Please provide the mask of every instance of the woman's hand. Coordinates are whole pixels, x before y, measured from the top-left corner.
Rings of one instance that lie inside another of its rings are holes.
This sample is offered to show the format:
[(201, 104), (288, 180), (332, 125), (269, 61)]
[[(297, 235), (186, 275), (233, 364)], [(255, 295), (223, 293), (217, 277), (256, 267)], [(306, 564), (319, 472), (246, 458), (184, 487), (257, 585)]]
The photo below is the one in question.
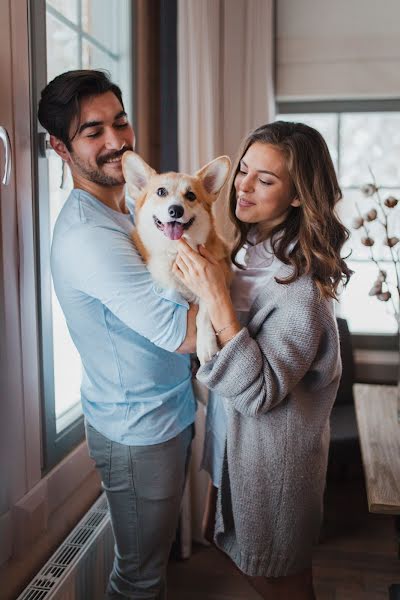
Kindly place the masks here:
[(178, 252), (176, 260), (173, 266), (173, 272), (180, 281), (202, 300), (206, 303), (208, 313), (217, 336), (220, 348), (227, 343), (240, 331), (241, 327), (237, 319), (226, 282), (224, 268), (203, 245), (199, 247), (199, 252), (193, 250), (182, 238), (178, 243)]
[(217, 298), (226, 298), (229, 293), (226, 283), (224, 269), (220, 264), (204, 246), (199, 246), (199, 252), (192, 249), (184, 239), (180, 239), (178, 243), (178, 252), (176, 260), (173, 266), (173, 272), (176, 277), (197, 296), (207, 303), (213, 301)]

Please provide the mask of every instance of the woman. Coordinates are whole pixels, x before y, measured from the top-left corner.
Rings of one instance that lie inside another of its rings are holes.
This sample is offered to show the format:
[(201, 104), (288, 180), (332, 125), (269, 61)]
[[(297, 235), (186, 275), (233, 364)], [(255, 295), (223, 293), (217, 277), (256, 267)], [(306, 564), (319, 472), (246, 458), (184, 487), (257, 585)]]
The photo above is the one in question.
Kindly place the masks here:
[[(351, 273), (339, 254), (348, 232), (335, 216), (335, 204), (342, 197), (326, 143), (317, 131), (303, 124), (276, 122), (258, 128), (244, 140), (228, 193), (230, 216), (236, 227), (237, 240), (231, 256), (236, 269), (231, 298), (218, 263), (203, 247), (198, 254), (182, 240), (174, 271), (181, 281), (206, 302), (220, 347), (219, 353), (199, 370), (198, 378), (217, 394), (214, 400), (226, 409), (226, 429), (221, 460), (214, 456), (213, 480), (219, 485), (215, 522), (215, 542), (236, 564), (264, 599), (314, 599), (312, 580), (312, 549), (318, 537), (321, 520), (329, 441), (329, 417), (341, 375), (339, 343), (333, 304), (341, 282), (347, 283)], [(211, 417), (220, 418), (221, 410), (210, 410)], [(224, 428), (215, 422), (215, 430)]]

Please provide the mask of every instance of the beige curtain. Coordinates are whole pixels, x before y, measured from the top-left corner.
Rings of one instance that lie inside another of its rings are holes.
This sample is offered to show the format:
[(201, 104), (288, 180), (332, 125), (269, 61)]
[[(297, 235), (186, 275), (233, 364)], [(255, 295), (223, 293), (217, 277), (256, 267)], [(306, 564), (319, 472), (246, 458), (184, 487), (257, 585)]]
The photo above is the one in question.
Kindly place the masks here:
[(180, 169), (185, 172), (192, 172), (217, 156), (224, 153), (234, 157), (241, 139), (250, 129), (274, 119), (273, 62), (273, 0), (178, 0), (178, 131)]
[[(217, 156), (227, 153), (233, 160), (242, 138), (254, 127), (273, 120), (274, 114), (273, 0), (178, 0), (178, 121), (179, 171), (192, 173)], [(205, 407), (200, 402), (196, 422), (196, 433), (189, 479), (184, 499), (182, 525), (182, 549), (185, 556), (190, 554), (191, 540), (202, 541), (201, 522), (207, 484), (207, 475), (199, 470), (204, 433)], [(224, 231), (223, 223), (226, 218), (224, 207), (219, 204), (216, 209), (217, 221)]]

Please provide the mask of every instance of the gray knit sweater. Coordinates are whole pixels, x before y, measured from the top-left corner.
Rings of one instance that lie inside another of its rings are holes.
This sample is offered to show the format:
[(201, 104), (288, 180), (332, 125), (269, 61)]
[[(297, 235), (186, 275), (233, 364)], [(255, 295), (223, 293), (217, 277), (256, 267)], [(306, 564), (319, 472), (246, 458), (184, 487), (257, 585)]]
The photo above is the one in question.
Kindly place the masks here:
[[(240, 331), (213, 360), (205, 364), (198, 372), (198, 379), (227, 400), (227, 437), (216, 519), (215, 541), (247, 575), (277, 577), (295, 573), (311, 566), (312, 549), (318, 538), (321, 521), (329, 441), (329, 417), (338, 387), (341, 369), (338, 335), (332, 300), (320, 300), (315, 284), (309, 276), (302, 276), (289, 285), (278, 284), (274, 279), (257, 297), (250, 310), (248, 326)], [(284, 265), (277, 274), (279, 278), (289, 275), (292, 267)]]

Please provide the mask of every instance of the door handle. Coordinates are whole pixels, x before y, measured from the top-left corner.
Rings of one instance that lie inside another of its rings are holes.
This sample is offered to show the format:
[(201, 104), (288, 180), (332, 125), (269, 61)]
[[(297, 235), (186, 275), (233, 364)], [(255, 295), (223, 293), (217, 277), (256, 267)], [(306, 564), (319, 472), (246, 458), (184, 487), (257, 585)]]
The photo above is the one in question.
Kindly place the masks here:
[(10, 140), (6, 129), (0, 125), (0, 138), (3, 143), (5, 154), (5, 161), (4, 172), (2, 180), (2, 184), (7, 185), (9, 184), (11, 173), (12, 156)]

